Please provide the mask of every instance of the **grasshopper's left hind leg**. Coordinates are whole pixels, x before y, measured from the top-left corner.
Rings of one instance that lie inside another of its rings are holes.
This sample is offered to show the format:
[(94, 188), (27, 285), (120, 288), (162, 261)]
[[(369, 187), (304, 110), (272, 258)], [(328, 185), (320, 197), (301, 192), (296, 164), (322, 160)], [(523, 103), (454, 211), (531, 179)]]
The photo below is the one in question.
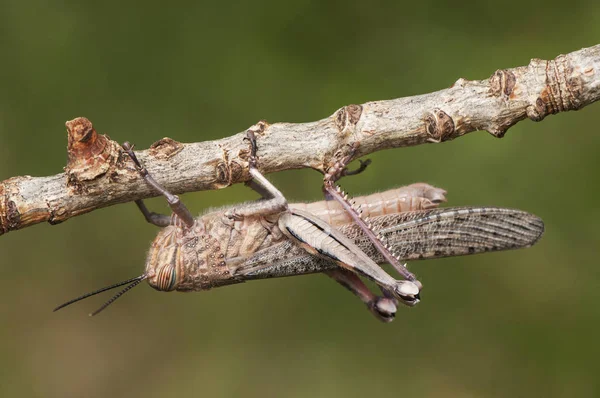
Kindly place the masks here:
[(392, 298), (384, 297), (375, 295), (371, 291), (357, 275), (344, 269), (339, 269), (331, 270), (324, 273), (346, 288), (359, 298), (367, 307), (372, 314), (378, 319), (387, 323), (393, 321), (397, 308), (397, 301)]

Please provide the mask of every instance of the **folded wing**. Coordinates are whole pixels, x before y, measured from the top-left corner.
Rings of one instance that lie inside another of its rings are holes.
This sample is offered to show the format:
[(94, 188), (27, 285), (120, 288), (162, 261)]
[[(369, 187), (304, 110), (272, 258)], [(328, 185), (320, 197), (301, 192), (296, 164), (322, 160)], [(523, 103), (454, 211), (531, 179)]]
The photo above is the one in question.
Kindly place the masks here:
[[(402, 260), (424, 259), (455, 256), (528, 247), (537, 242), (543, 233), (544, 229), (543, 221), (538, 217), (520, 210), (489, 207), (467, 207), (463, 208), (447, 208), (392, 214), (370, 219), (373, 229), (383, 235), (397, 256)], [(339, 228), (342, 233), (354, 240), (363, 251), (378, 263), (384, 261), (357, 226), (349, 224)]]
[[(397, 256), (402, 260), (428, 259), (472, 254), (529, 247), (536, 243), (544, 232), (544, 223), (539, 217), (520, 210), (490, 207), (457, 207), (397, 213), (374, 217), (368, 220), (372, 225), (374, 230), (382, 235)], [(300, 248), (290, 242), (286, 241), (259, 252), (248, 258), (242, 259), (232, 259), (232, 264), (236, 268), (235, 273), (242, 274), (250, 279), (258, 278), (286, 276), (323, 271), (338, 267), (334, 262), (310, 255)], [(377, 263), (383, 263), (384, 259), (356, 224), (347, 224), (336, 227)]]

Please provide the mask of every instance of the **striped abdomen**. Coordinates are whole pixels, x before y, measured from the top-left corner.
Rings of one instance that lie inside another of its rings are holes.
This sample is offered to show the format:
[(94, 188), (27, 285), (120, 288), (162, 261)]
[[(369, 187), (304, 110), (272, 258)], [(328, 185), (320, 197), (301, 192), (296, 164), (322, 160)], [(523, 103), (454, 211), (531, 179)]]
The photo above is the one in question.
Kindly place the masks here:
[[(366, 196), (355, 197), (351, 201), (355, 202), (357, 208), (360, 208), (363, 217), (372, 217), (409, 211), (430, 209), (436, 207), (442, 202), (446, 201), (445, 196), (446, 192), (440, 188), (436, 188), (426, 183), (416, 183), (410, 185)], [(353, 222), (349, 214), (341, 206), (338, 201), (330, 200), (310, 203), (302, 203), (290, 204), (290, 207), (306, 211), (334, 226), (339, 226)]]

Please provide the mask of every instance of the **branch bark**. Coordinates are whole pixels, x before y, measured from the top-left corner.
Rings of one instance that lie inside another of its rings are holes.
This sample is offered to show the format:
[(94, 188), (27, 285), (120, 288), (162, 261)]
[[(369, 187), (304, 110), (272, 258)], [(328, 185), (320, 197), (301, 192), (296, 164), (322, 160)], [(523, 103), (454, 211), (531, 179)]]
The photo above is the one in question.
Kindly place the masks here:
[[(265, 173), (309, 167), (324, 172), (336, 160), (348, 152), (348, 144), (360, 144), (354, 156), (359, 157), (383, 149), (447, 141), (473, 131), (485, 130), (500, 139), (512, 125), (526, 118), (539, 122), (550, 114), (579, 109), (600, 99), (600, 45), (559, 56), (549, 61), (534, 59), (526, 66), (496, 71), (489, 79), (478, 81), (458, 80), (449, 88), (424, 95), (344, 106), (329, 117), (315, 122), (297, 124), (260, 122), (252, 127), (257, 134), (261, 170)], [(78, 118), (67, 122), (69, 160), (64, 173), (46, 177), (17, 176), (0, 183), (0, 235), (45, 221), (55, 224), (98, 208), (158, 195), (139, 176), (130, 159), (124, 155), (120, 145), (106, 136), (97, 134), (89, 120)], [(170, 191), (176, 193), (222, 188), (249, 179), (247, 168), (248, 145), (243, 132), (221, 140), (183, 144), (168, 138), (161, 139), (147, 150), (135, 152), (157, 181)]]

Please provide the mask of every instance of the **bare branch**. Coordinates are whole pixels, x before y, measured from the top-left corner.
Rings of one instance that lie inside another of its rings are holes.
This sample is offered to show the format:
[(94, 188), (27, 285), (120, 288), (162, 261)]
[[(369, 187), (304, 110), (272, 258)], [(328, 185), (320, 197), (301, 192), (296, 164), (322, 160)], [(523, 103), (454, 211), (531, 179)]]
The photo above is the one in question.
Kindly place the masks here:
[[(528, 66), (496, 71), (489, 79), (478, 81), (458, 80), (452, 87), (429, 94), (343, 107), (327, 118), (314, 122), (298, 124), (260, 122), (254, 126), (259, 144), (260, 167), (263, 173), (310, 167), (322, 172), (349, 151), (349, 145), (359, 144), (354, 156), (358, 157), (383, 149), (446, 141), (476, 130), (485, 130), (501, 138), (511, 126), (526, 118), (539, 122), (550, 114), (579, 109), (600, 99), (600, 44), (549, 60), (533, 59)], [(119, 145), (105, 136), (97, 134), (88, 119), (78, 118), (67, 123), (69, 162), (63, 173), (47, 177), (16, 176), (0, 183), (0, 234), (45, 221), (55, 224), (95, 209), (158, 195), (139, 176), (132, 161), (123, 152)], [(184, 144), (165, 137), (146, 150), (135, 153), (160, 184), (170, 191), (176, 193), (222, 188), (249, 179), (247, 164), (248, 143), (244, 141), (245, 133), (240, 133), (222, 140)]]

